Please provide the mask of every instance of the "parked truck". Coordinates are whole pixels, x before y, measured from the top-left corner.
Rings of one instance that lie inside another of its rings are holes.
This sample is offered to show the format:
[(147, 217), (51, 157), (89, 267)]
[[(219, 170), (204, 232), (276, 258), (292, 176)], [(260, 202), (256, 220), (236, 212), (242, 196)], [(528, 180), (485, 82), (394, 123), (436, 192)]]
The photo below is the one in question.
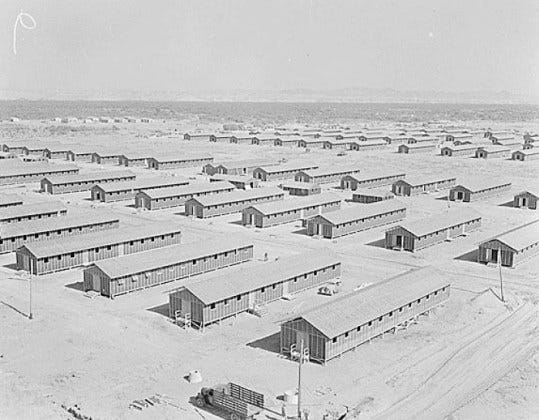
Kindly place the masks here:
[(216, 409), (220, 411), (228, 413), (230, 420), (251, 420), (264, 411), (264, 397), (263, 395), (233, 383), (229, 383), (225, 385), (219, 385), (209, 388), (202, 388), (195, 398), (195, 403), (198, 407), (202, 408), (206, 407)]

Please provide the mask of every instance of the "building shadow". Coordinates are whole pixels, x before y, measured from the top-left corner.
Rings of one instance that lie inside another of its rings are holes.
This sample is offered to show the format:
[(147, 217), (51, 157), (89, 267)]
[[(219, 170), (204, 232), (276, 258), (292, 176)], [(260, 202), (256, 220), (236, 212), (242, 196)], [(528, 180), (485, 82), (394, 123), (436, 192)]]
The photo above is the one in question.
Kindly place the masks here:
[(273, 353), (280, 354), (280, 332), (277, 332), (270, 335), (257, 340), (251, 342), (247, 344), (248, 347), (260, 349)]
[(497, 206), (506, 207), (514, 208), (514, 204), (512, 199), (511, 201), (500, 204)]
[(303, 228), (301, 228), (297, 230), (292, 231), (291, 233), (305, 236), (309, 236), (307, 234), (307, 228), (301, 227)]
[(478, 251), (479, 250), (475, 249), (471, 251), (461, 255), (454, 258), (456, 260), (472, 262), (477, 262), (478, 258)]
[(75, 283), (66, 284), (65, 287), (68, 288), (79, 291), (84, 291), (83, 288), (83, 282), (73, 282)]
[(9, 263), (11, 264), (7, 264), (2, 267), (15, 271), (17, 271), (17, 264), (15, 263)]
[[(442, 201), (448, 201), (448, 199), (448, 195), (441, 195), (443, 196), (439, 196), (434, 199)], [(449, 200), (450, 201), (454, 202), (453, 200)]]
[[(228, 223), (234, 225), (244, 226), (242, 220), (240, 219), (241, 220), (235, 220)], [(251, 227), (256, 228), (254, 225)]]
[(169, 304), (167, 303), (149, 308), (147, 308), (147, 311), (153, 312), (157, 314), (161, 315), (168, 318), (169, 316)]
[(384, 248), (385, 250), (385, 238), (384, 238), (377, 240), (366, 244), (366, 245), (380, 248)]

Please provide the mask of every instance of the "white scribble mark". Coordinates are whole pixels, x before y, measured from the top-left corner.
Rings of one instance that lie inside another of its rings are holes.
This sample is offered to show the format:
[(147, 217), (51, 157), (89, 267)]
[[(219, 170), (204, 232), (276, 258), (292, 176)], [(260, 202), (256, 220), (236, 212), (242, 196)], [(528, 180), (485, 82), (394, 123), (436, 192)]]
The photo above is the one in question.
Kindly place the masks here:
[[(35, 20), (32, 16), (27, 13), (22, 12), (21, 10), (16, 19), (13, 30), (13, 52), (16, 56), (17, 52), (16, 44), (17, 36), (17, 28), (19, 24), (25, 29), (30, 30), (35, 29), (37, 25)], [(28, 20), (25, 24), (23, 18), (27, 18)]]

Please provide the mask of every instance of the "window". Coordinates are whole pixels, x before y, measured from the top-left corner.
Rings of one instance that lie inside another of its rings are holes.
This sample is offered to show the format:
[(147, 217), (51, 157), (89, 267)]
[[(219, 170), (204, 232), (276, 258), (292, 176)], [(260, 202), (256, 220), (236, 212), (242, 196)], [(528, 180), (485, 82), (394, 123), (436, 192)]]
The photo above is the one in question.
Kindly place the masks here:
[(49, 259), (48, 258), (44, 258), (44, 263), (48, 263), (49, 261)]
[(349, 334), (349, 332), (347, 332), (344, 334), (345, 338), (348, 338)]
[(389, 317), (392, 317), (393, 316), (393, 312), (391, 312), (393, 311), (389, 312)]
[(228, 299), (225, 299), (224, 301), (224, 305), (227, 306), (228, 306)]
[(210, 307), (211, 309), (215, 309), (216, 306), (215, 303), (211, 304)]
[(361, 326), (358, 326), (357, 328), (357, 332), (360, 332), (361, 330)]
[(337, 337), (334, 337), (332, 340), (333, 343), (336, 343), (337, 341)]
[(73, 258), (75, 257), (75, 253), (71, 253), (70, 255), (72, 259)]
[(380, 316), (378, 320), (380, 321), (378, 322), (382, 322), (383, 318), (383, 316), (382, 316), (381, 317)]
[(368, 325), (369, 327), (372, 326), (372, 321), (369, 321)]
[(265, 292), (265, 288), (263, 287), (260, 289), (261, 293), (264, 293)]
[(241, 295), (239, 295), (236, 297), (237, 301), (240, 301), (241, 299)]

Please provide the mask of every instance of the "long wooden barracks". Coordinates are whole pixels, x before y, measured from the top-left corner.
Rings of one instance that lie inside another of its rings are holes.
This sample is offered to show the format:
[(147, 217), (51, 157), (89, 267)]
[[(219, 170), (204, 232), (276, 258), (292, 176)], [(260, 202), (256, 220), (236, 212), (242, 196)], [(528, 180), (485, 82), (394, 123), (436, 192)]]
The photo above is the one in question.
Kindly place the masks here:
[(280, 340), (281, 354), (295, 358), (301, 347), (308, 350), (309, 361), (324, 364), (329, 361), (386, 332), (406, 329), (408, 323), (416, 320), (420, 315), (428, 312), (448, 300), (450, 295), (450, 281), (444, 278), (442, 274), (429, 267), (413, 270), (357, 291), (338, 297), (288, 320), (281, 324)]
[(203, 172), (209, 175), (221, 174), (232, 175), (251, 175), (255, 168), (261, 167), (278, 165), (276, 164), (278, 163), (270, 160), (254, 159), (249, 160), (243, 160), (223, 162), (215, 162), (209, 163), (203, 166)]
[(392, 191), (395, 195), (402, 196), (413, 196), (433, 192), (444, 189), (448, 189), (456, 184), (456, 178), (451, 176), (435, 175), (426, 175), (422, 176), (408, 177), (403, 180), (399, 180), (393, 183), (392, 187)]
[(235, 191), (236, 187), (230, 183), (225, 181), (219, 182), (201, 182), (174, 187), (151, 189), (146, 189), (137, 193), (135, 197), (135, 208), (144, 208), (148, 210), (156, 210), (180, 206), (183, 206), (187, 200), (196, 197)]
[(359, 204), (343, 209), (315, 216), (307, 220), (307, 234), (321, 236), (325, 238), (334, 238), (350, 234), (402, 220), (406, 215), (406, 208), (403, 204), (396, 200), (386, 200), (367, 205), (365, 204)]
[(19, 163), (21, 164), (7, 166), (3, 165), (0, 169), (0, 185), (18, 184), (34, 182), (38, 182), (44, 177), (52, 175), (75, 174), (79, 172), (79, 168), (73, 165), (65, 164), (60, 165), (43, 163)]
[(136, 194), (142, 190), (162, 188), (176, 186), (180, 186), (189, 184), (189, 180), (182, 177), (171, 177), (167, 178), (161, 177), (153, 177), (155, 178), (139, 179), (133, 181), (129, 181), (109, 183), (94, 185), (91, 189), (91, 199), (95, 201), (108, 202), (127, 200), (135, 199)]
[(21, 246), (27, 243), (51, 239), (116, 228), (119, 226), (119, 218), (95, 212), (87, 212), (83, 214), (70, 214), (60, 217), (49, 218), (5, 225), (0, 228), (0, 253), (14, 251)]
[(316, 195), (294, 199), (281, 200), (262, 204), (257, 204), (243, 209), (242, 220), (243, 225), (261, 228), (287, 223), (311, 217), (323, 213), (338, 210), (341, 205), (341, 198), (332, 193), (325, 193)]
[(356, 166), (344, 167), (339, 166), (338, 168), (321, 168), (310, 170), (303, 170), (296, 173), (294, 180), (298, 182), (306, 182), (319, 184), (330, 183), (339, 183), (342, 177), (347, 175), (352, 176), (359, 173), (360, 171)]
[(169, 282), (174, 281), (248, 261), (253, 258), (253, 244), (241, 239), (228, 237), (224, 240), (211, 242), (205, 241), (193, 243), (172, 245), (135, 254), (126, 255), (96, 262), (84, 270), (84, 291), (93, 290), (105, 296), (113, 298), (119, 295)]
[(0, 224), (23, 222), (50, 217), (64, 216), (67, 212), (67, 209), (62, 202), (54, 201), (49, 201), (47, 202), (43, 202), (24, 204), (4, 208), (0, 208)]
[(436, 143), (415, 143), (413, 144), (403, 144), (399, 145), (397, 151), (402, 154), (413, 154), (426, 152), (435, 151), (436, 149)]
[(466, 208), (464, 209), (451, 209), (444, 213), (438, 214), (428, 218), (424, 218), (416, 221), (403, 223), (386, 231), (385, 238), (385, 247), (389, 249), (415, 251), (447, 241), (450, 241), (459, 236), (465, 235), (469, 232), (481, 226), (481, 217), (478, 213), (471, 209)]
[(59, 194), (86, 191), (90, 190), (94, 185), (115, 182), (128, 181), (132, 181), (136, 179), (136, 175), (129, 171), (101, 171), (88, 173), (57, 176), (50, 176), (41, 180), (41, 191), (51, 194)]
[(268, 167), (259, 167), (253, 170), (253, 177), (260, 180), (265, 181), (270, 181), (287, 179), (294, 178), (295, 174), (300, 171), (317, 169), (319, 166), (313, 163), (289, 162), (290, 163)]
[(28, 243), (16, 250), (17, 264), (17, 269), (27, 271), (33, 274), (40, 275), (88, 264), (100, 260), (162, 247), (173, 244), (180, 243), (181, 237), (180, 228), (169, 223), (152, 223), (134, 227), (124, 227), (107, 231), (105, 236), (102, 232), (96, 232), (38, 242)]
[(513, 267), (534, 256), (539, 253), (539, 219), (503, 233), (479, 244), (478, 255), (478, 261), (482, 263), (496, 263), (500, 262), (502, 266)]
[(199, 155), (195, 155), (189, 156), (184, 154), (180, 154), (175, 156), (170, 154), (160, 157), (152, 157), (148, 159), (148, 166), (150, 169), (161, 170), (190, 167), (202, 166), (213, 161), (213, 157), (203, 154)]
[(185, 214), (199, 218), (205, 218), (241, 212), (246, 208), (254, 204), (280, 200), (284, 199), (285, 194), (280, 188), (259, 188), (248, 190), (240, 190), (200, 197), (192, 198), (185, 203)]
[(347, 175), (342, 177), (340, 185), (341, 189), (348, 190), (346, 189), (354, 190), (361, 188), (367, 188), (390, 185), (397, 181), (405, 178), (405, 173), (397, 172), (386, 172), (384, 173), (370, 173), (358, 175)]
[(449, 199), (453, 201), (457, 201), (470, 202), (489, 198), (509, 191), (511, 187), (511, 182), (503, 181), (497, 181), (490, 179), (482, 180), (484, 179), (469, 179), (465, 183), (457, 185), (451, 188), (449, 192)]
[(169, 295), (169, 313), (177, 318), (190, 319), (191, 325), (195, 328), (202, 330), (209, 325), (250, 310), (257, 310), (267, 303), (318, 285), (340, 277), (341, 273), (341, 263), (338, 257), (329, 250), (321, 249), (287, 257), (245, 268), (240, 268), (224, 273), (217, 273), (208, 278), (187, 285)]

